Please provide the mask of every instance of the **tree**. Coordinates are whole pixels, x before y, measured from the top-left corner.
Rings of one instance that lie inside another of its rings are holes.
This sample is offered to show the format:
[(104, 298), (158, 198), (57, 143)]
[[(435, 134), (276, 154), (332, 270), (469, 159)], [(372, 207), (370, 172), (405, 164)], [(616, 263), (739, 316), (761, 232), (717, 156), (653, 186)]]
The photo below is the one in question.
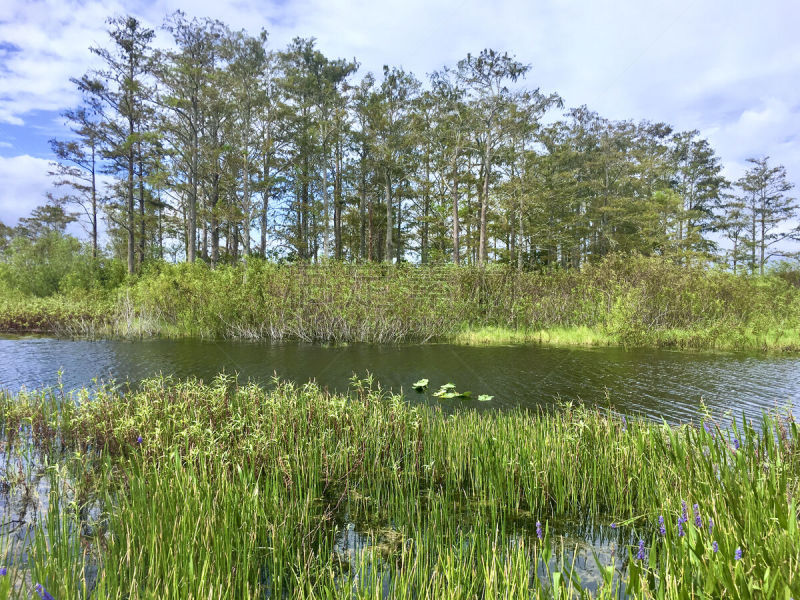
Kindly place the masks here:
[(683, 250), (707, 252), (711, 249), (709, 240), (702, 235), (712, 230), (715, 222), (715, 210), (720, 207), (722, 193), (730, 185), (721, 174), (722, 166), (713, 149), (706, 139), (697, 139), (698, 131), (677, 133), (673, 137), (674, 146), (671, 159), (675, 162), (674, 188), (681, 197), (682, 203), (677, 232), (678, 243)]
[(458, 63), (457, 72), (458, 80), (467, 90), (478, 118), (477, 141), (481, 151), (482, 163), (481, 168), (482, 184), (479, 189), (480, 205), (480, 235), (478, 261), (480, 265), (485, 264), (487, 257), (486, 247), (487, 241), (486, 235), (487, 213), (489, 198), (489, 183), (491, 179), (494, 155), (506, 132), (502, 128), (502, 115), (513, 101), (514, 95), (507, 86), (509, 82), (514, 83), (530, 70), (530, 66), (520, 63), (506, 53), (501, 54), (491, 49), (485, 49), (477, 56), (468, 55)]
[(747, 232), (748, 222), (746, 203), (739, 197), (735, 195), (726, 195), (725, 200), (722, 204), (723, 212), (717, 216), (717, 228), (731, 244), (731, 248), (726, 251), (726, 258), (730, 263), (734, 274), (736, 274), (740, 263), (747, 264), (748, 255), (745, 236)]
[(251, 229), (254, 216), (253, 203), (253, 179), (261, 161), (254, 157), (258, 150), (255, 126), (258, 114), (266, 102), (261, 76), (267, 65), (267, 55), (265, 47), (267, 35), (263, 30), (256, 38), (241, 32), (229, 37), (228, 48), (230, 60), (228, 71), (232, 108), (234, 115), (232, 140), (235, 144), (237, 158), (241, 184), (239, 196), (242, 219), (243, 251), (245, 265), (251, 252)]
[(127, 256), (128, 272), (133, 273), (135, 269), (135, 219), (134, 188), (136, 176), (136, 166), (141, 154), (141, 137), (146, 128), (145, 123), (148, 114), (145, 105), (150, 95), (145, 79), (150, 71), (150, 45), (154, 37), (153, 30), (146, 28), (133, 16), (108, 19), (109, 31), (113, 44), (110, 48), (89, 48), (104, 61), (104, 67), (86, 74), (80, 80), (73, 80), (81, 91), (91, 99), (92, 104), (102, 110), (101, 130), (105, 157), (111, 161), (110, 170), (125, 177), (124, 193), (123, 218), (115, 221), (127, 232)]
[[(376, 138), (374, 142), (378, 156), (384, 187), (384, 199), (386, 211), (386, 227), (384, 260), (391, 262), (394, 258), (401, 259), (402, 249), (399, 233), (401, 229), (400, 214), (398, 218), (397, 256), (393, 251), (395, 247), (393, 240), (394, 230), (394, 187), (396, 182), (402, 180), (406, 175), (404, 162), (405, 154), (409, 149), (408, 143), (411, 104), (419, 91), (420, 83), (413, 75), (400, 69), (384, 66), (383, 77), (376, 106), (375, 119), (372, 129)], [(401, 196), (397, 207), (401, 207)]]
[[(215, 75), (223, 40), (230, 34), (219, 21), (193, 19), (188, 21), (182, 11), (176, 11), (167, 19), (164, 28), (172, 34), (177, 50), (159, 54), (156, 72), (162, 91), (159, 97), (159, 103), (165, 111), (162, 127), (172, 149), (175, 185), (186, 199), (187, 262), (196, 261), (197, 243), (199, 189), (201, 185), (201, 172), (202, 138), (210, 106), (217, 97), (214, 89), (219, 80)], [(217, 236), (212, 253), (216, 255), (218, 240)], [(216, 209), (217, 195), (212, 210)]]
[(17, 228), (19, 234), (32, 240), (37, 239), (51, 233), (64, 234), (68, 224), (75, 222), (76, 218), (74, 214), (67, 213), (59, 203), (51, 202), (33, 209), (30, 216), (20, 219)]
[(99, 156), (102, 138), (101, 125), (98, 119), (99, 108), (90, 104), (74, 110), (68, 110), (63, 115), (67, 120), (73, 133), (77, 137), (68, 141), (50, 139), (50, 146), (58, 161), (51, 164), (54, 170), (49, 173), (55, 179), (55, 186), (69, 189), (64, 195), (57, 202), (78, 205), (88, 222), (88, 230), (91, 240), (93, 260), (98, 257), (98, 200), (97, 177), (99, 166)]
[(435, 119), (435, 127), (428, 134), (434, 139), (435, 149), (440, 159), (440, 179), (449, 192), (451, 203), (452, 259), (455, 264), (460, 264), (460, 235), (459, 202), (460, 197), (459, 184), (462, 177), (463, 162), (465, 158), (464, 152), (470, 138), (470, 133), (476, 125), (475, 120), (476, 114), (466, 102), (466, 90), (459, 85), (459, 81), (450, 70), (446, 68), (432, 74), (431, 79), (433, 87), (433, 97), (436, 108)]
[(772, 257), (785, 255), (787, 250), (780, 245), (790, 241), (800, 239), (800, 226), (796, 223), (799, 207), (795, 200), (785, 195), (793, 188), (793, 184), (788, 181), (785, 168), (781, 164), (772, 168), (769, 164), (769, 157), (746, 159), (752, 166), (738, 182), (743, 198), (749, 221), (749, 231), (750, 269), (763, 275), (766, 262)]

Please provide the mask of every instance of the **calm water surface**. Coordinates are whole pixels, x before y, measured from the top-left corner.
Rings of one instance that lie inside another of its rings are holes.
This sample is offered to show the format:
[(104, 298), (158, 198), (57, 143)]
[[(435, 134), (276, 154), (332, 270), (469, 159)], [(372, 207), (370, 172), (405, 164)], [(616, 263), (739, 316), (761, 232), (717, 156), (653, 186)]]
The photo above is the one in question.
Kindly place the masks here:
[[(789, 410), (800, 419), (800, 356), (726, 353), (709, 353), (611, 348), (557, 348), (534, 346), (472, 347), (439, 344), (429, 345), (380, 346), (360, 344), (332, 347), (291, 342), (279, 343), (216, 342), (193, 340), (94, 341), (8, 336), (0, 339), (0, 387), (12, 390), (55, 385), (61, 369), (63, 385), (69, 389), (93, 384), (91, 380), (133, 382), (162, 373), (180, 377), (195, 376), (208, 381), (221, 371), (239, 374), (241, 379), (268, 383), (273, 375), (301, 382), (313, 379), (332, 390), (346, 390), (351, 375), (371, 373), (385, 387), (404, 391), (409, 400), (444, 404), (448, 408), (467, 405), (486, 409), (522, 406), (531, 408), (552, 406), (560, 400), (610, 406), (619, 411), (678, 422), (696, 419), (704, 404), (719, 418), (730, 412), (758, 418), (764, 410)], [(473, 400), (449, 400), (442, 402), (411, 390), (411, 382), (428, 377), (433, 392), (443, 383), (453, 382), (459, 390), (496, 397), (488, 404)]]

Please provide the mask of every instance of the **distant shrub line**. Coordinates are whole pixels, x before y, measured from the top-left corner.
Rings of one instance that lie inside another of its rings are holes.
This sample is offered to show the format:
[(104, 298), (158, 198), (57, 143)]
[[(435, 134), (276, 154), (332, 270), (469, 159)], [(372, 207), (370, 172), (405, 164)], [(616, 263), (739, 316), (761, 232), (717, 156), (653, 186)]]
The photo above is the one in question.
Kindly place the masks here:
[(153, 264), (145, 273), (113, 289), (73, 290), (42, 299), (7, 290), (0, 294), (0, 330), (21, 332), (36, 331), (68, 335), (109, 336), (181, 336), (262, 340), (295, 339), (304, 341), (394, 343), (450, 340), (468, 343), (550, 342), (706, 348), (800, 350), (800, 291), (789, 279), (777, 276), (749, 277), (697, 266), (682, 266), (660, 258), (612, 257), (577, 271), (523, 272), (499, 265), (488, 268), (360, 265), (333, 262), (322, 265), (278, 264), (252, 260), (247, 267)]

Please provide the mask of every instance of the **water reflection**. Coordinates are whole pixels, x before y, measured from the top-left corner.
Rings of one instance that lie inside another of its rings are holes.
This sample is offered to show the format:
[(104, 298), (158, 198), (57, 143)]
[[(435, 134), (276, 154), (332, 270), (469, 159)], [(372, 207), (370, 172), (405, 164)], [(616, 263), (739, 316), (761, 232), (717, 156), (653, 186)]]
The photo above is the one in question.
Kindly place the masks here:
[[(134, 382), (160, 373), (211, 379), (219, 372), (237, 373), (243, 378), (268, 383), (273, 375), (302, 382), (312, 379), (332, 390), (345, 390), (352, 375), (372, 373), (383, 386), (405, 392), (410, 401), (440, 404), (447, 411), (466, 405), (481, 410), (515, 407), (537, 408), (553, 406), (558, 400), (589, 403), (676, 423), (698, 418), (704, 405), (719, 418), (730, 412), (757, 419), (764, 410), (790, 410), (800, 418), (800, 357), (730, 353), (708, 353), (610, 348), (551, 348), (535, 346), (469, 347), (442, 344), (393, 346), (357, 344), (334, 347), (289, 342), (277, 343), (216, 342), (193, 340), (90, 341), (27, 337), (0, 338), (0, 386), (13, 390), (58, 384), (58, 370), (66, 389), (90, 385), (93, 379)], [(473, 400), (441, 401), (413, 391), (409, 384), (423, 377), (430, 379), (432, 392), (447, 381), (473, 393)], [(476, 399), (480, 393), (495, 396), (491, 403), (479, 403)]]

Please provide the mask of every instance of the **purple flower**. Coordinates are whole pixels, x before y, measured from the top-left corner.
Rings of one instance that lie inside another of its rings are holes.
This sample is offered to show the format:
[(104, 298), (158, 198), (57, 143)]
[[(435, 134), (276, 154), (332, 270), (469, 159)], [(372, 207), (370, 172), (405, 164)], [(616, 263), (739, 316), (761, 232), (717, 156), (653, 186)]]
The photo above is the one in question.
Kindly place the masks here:
[(637, 558), (639, 560), (644, 560), (645, 558), (645, 544), (644, 539), (640, 540), (638, 549)]
[(693, 507), (693, 513), (695, 516), (695, 525), (698, 529), (702, 527), (702, 521), (700, 513), (698, 504), (694, 504)]
[(740, 442), (738, 438), (734, 438), (733, 443), (734, 449), (737, 450), (740, 448)]
[(536, 525), (536, 533), (539, 540), (543, 539), (543, 534), (542, 527), (540, 521), (537, 520)]
[(36, 592), (37, 592), (42, 600), (55, 600), (53, 596), (38, 582), (35, 587)]
[(714, 523), (713, 519), (709, 519), (709, 523), (708, 528), (709, 532), (709, 536), (713, 535), (713, 529)]
[(736, 552), (735, 550), (735, 555), (734, 557), (736, 561), (738, 561), (742, 559), (742, 551), (740, 547), (737, 547)]
[(678, 533), (679, 537), (684, 537), (685, 533), (683, 527), (683, 521), (679, 520), (678, 523)]
[(718, 547), (718, 543), (715, 541), (713, 541), (712, 544), (712, 549), (713, 553), (717, 553), (719, 548)]
[(626, 431), (628, 423), (627, 425), (627, 421), (626, 418), (623, 414), (622, 419), (623, 426), (621, 430)]
[(0, 570), (0, 576), (6, 576), (7, 574), (7, 568), (5, 567), (1, 567)]
[(612, 530), (617, 528), (617, 524), (614, 522), (612, 522), (610, 526)]
[(137, 443), (140, 444), (144, 443), (143, 442), (143, 439), (141, 435), (139, 435), (137, 439)]
[(688, 512), (687, 505), (685, 501), (681, 501), (682, 509), (682, 519), (683, 523), (688, 522)]
[(19, 427), (19, 432), (22, 432), (23, 430), (23, 426), (21, 423)]
[(666, 530), (663, 515), (660, 515), (658, 519), (660, 536), (664, 536), (666, 534)]

